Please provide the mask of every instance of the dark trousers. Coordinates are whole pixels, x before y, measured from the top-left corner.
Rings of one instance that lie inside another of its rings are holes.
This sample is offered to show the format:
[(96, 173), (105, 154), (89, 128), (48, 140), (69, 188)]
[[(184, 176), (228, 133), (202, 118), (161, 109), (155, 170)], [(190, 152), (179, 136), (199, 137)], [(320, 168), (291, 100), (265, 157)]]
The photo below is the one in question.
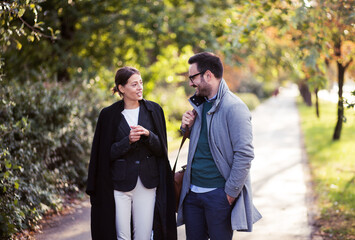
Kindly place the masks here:
[(208, 236), (212, 240), (232, 240), (233, 232), (231, 225), (231, 212), (232, 208), (227, 199), (226, 194), (222, 188), (216, 188), (218, 189), (205, 193), (195, 193), (190, 191), (185, 198), (183, 210), (187, 240), (207, 240)]

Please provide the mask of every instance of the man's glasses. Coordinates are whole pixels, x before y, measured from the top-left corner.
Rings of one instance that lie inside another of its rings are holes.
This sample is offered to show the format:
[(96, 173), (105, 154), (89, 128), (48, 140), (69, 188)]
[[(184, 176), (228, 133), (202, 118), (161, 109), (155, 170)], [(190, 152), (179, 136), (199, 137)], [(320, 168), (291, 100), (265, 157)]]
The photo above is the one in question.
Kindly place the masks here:
[(193, 79), (197, 76), (201, 74), (203, 74), (208, 70), (203, 70), (205, 71), (202, 71), (196, 74), (192, 75), (189, 76), (190, 81), (193, 83)]

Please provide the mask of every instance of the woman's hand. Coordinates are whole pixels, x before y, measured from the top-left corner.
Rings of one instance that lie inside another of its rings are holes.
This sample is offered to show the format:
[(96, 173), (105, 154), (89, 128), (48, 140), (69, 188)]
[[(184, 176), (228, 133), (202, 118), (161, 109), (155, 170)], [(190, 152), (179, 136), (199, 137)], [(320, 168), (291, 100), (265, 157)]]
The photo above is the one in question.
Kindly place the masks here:
[(129, 136), (129, 140), (130, 144), (139, 141), (142, 135), (149, 137), (150, 131), (146, 129), (143, 127), (139, 125), (135, 126), (131, 126), (131, 130)]

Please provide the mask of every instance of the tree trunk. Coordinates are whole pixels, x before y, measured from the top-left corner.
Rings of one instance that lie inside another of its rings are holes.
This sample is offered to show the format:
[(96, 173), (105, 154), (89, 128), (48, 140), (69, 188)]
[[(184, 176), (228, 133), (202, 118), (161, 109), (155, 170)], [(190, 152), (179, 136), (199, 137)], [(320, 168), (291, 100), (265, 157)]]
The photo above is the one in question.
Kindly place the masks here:
[(341, 60), (341, 41), (339, 40), (335, 46), (335, 55), (337, 56), (338, 78), (338, 89), (339, 87), (338, 93), (337, 120), (337, 121), (333, 136), (333, 140), (339, 140), (341, 135), (342, 125), (344, 120), (344, 116), (343, 95), (343, 89), (345, 72), (347, 68), (351, 63), (352, 61), (352, 57), (349, 62), (344, 65), (343, 64)]
[(302, 80), (299, 85), (299, 90), (302, 97), (304, 101), (308, 106), (312, 106), (311, 92), (310, 92), (308, 87), (307, 82), (306, 80)]
[(333, 140), (338, 140), (340, 139), (342, 127), (344, 116), (343, 95), (342, 97), (343, 93), (344, 77), (345, 69), (342, 64), (338, 61), (337, 60), (338, 74), (338, 89), (339, 87), (338, 93), (338, 97), (337, 116), (337, 121), (333, 136)]
[(57, 76), (58, 82), (68, 82), (70, 81), (70, 77), (67, 67), (63, 67), (63, 68), (58, 69)]
[(316, 104), (316, 106), (315, 104), (317, 118), (320, 118), (319, 105), (318, 90), (318, 88), (315, 89)]

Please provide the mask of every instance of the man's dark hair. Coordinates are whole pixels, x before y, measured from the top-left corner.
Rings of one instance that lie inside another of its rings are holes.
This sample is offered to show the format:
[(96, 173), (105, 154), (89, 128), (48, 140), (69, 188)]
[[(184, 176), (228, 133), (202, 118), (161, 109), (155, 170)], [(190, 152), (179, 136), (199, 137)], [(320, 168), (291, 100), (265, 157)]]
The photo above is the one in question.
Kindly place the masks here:
[(222, 78), (223, 74), (223, 66), (221, 61), (219, 57), (216, 55), (212, 53), (208, 52), (201, 52), (203, 53), (198, 53), (191, 57), (188, 61), (189, 65), (196, 63), (198, 71), (201, 72), (208, 70), (209, 70), (213, 73), (215, 77), (219, 79)]

